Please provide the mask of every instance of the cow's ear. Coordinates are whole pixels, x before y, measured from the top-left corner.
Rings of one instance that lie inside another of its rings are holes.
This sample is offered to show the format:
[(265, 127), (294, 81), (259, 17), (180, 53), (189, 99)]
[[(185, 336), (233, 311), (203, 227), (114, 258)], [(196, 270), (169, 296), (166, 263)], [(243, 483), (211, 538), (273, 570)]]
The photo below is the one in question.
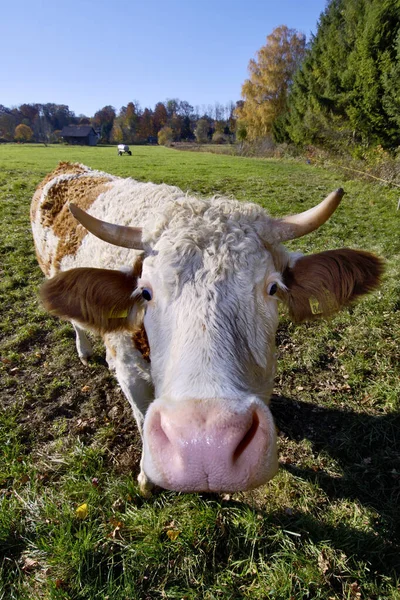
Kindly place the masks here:
[(379, 285), (381, 276), (383, 272), (383, 261), (374, 255), (363, 251), (357, 251), (343, 248), (300, 257), (293, 266), (286, 268), (283, 274), (283, 281), (288, 289), (285, 298), (291, 317), (298, 322), (331, 315), (354, 301), (360, 296), (373, 290)]
[(131, 329), (135, 325), (142, 306), (140, 295), (135, 292), (139, 275), (137, 267), (128, 272), (90, 268), (77, 268), (60, 273), (48, 280), (42, 285), (40, 293), (43, 304), (50, 313), (63, 319), (75, 321), (90, 329), (102, 333), (126, 329)]

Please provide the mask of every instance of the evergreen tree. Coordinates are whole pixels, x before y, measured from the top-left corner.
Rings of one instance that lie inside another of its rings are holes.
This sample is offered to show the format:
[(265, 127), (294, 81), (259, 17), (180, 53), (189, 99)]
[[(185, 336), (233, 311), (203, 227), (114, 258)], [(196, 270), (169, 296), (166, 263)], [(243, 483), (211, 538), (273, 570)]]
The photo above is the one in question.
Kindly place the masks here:
[(317, 32), (311, 43), (306, 57), (295, 76), (290, 95), (286, 131), (295, 143), (321, 143), (332, 147), (353, 142), (366, 144), (377, 143), (387, 146), (400, 143), (400, 135), (398, 127), (399, 86), (398, 82), (399, 66), (400, 0), (331, 0), (320, 19)]
[(383, 106), (393, 126), (398, 130), (400, 129), (400, 31), (398, 32), (396, 43), (396, 60), (391, 64), (388, 60), (388, 65), (383, 75), (383, 84), (384, 94), (382, 100)]

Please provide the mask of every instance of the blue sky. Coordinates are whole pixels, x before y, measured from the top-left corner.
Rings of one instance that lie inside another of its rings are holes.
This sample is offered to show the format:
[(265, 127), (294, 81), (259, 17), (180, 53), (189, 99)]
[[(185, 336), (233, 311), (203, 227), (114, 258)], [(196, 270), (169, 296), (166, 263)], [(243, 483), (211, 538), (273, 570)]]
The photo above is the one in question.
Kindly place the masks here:
[(0, 48), (1, 63), (0, 104), (10, 107), (27, 102), (67, 104), (75, 113), (91, 116), (108, 103), (117, 109), (131, 101), (139, 101), (141, 107), (154, 108), (155, 104), (168, 98), (178, 98), (198, 107), (239, 100), (249, 61), (265, 42), (267, 35), (276, 27), (283, 24), (305, 33), (307, 37), (316, 32), (318, 19), (327, 4), (325, 0), (69, 0), (16, 0), (2, 3), (0, 14), (1, 25)]

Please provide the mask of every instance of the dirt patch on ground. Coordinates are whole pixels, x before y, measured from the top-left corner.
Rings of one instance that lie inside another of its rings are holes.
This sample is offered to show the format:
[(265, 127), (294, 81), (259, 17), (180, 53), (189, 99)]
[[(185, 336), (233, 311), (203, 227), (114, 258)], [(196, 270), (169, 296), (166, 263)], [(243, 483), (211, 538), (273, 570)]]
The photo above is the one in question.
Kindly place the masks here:
[(73, 330), (65, 332), (68, 348), (61, 357), (51, 341), (53, 332), (39, 331), (20, 346), (16, 345), (14, 349), (19, 351), (19, 359), (2, 357), (0, 367), (2, 374), (0, 389), (0, 407), (9, 411), (15, 410), (18, 414), (18, 421), (22, 427), (26, 451), (36, 453), (52, 452), (54, 448), (67, 448), (78, 437), (84, 445), (101, 444), (106, 462), (119, 473), (138, 473), (141, 451), (141, 439), (130, 406), (105, 362), (102, 345), (98, 343), (91, 363), (87, 368), (80, 363), (74, 347)]

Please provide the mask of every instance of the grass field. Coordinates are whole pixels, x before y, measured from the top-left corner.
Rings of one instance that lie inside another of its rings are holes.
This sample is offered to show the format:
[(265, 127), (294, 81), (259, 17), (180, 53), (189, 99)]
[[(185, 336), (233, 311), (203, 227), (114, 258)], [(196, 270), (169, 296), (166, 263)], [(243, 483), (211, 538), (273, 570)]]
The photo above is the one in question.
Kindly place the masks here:
[[(400, 322), (400, 212), (396, 212), (398, 192), (373, 184), (343, 179), (341, 173), (294, 161), (269, 161), (203, 153), (184, 152), (158, 147), (133, 147), (133, 156), (118, 157), (115, 148), (77, 148), (60, 146), (0, 145), (1, 278), (0, 283), (0, 600), (75, 599), (275, 599), (400, 599), (400, 379), (399, 356)], [(72, 328), (48, 316), (39, 305), (36, 292), (43, 278), (35, 259), (29, 221), (29, 204), (37, 183), (61, 160), (78, 161), (114, 174), (176, 185), (201, 194), (223, 193), (263, 204), (274, 216), (306, 209), (341, 185), (347, 191), (343, 204), (325, 226), (310, 236), (290, 243), (290, 248), (310, 252), (345, 246), (373, 251), (386, 259), (386, 276), (380, 290), (328, 322), (295, 326), (283, 315), (277, 338), (279, 358), (275, 392), (271, 406), (279, 431), (280, 472), (270, 483), (254, 492), (225, 495), (196, 495), (161, 492), (146, 500), (139, 495), (136, 481), (141, 444), (127, 403), (106, 367), (100, 342), (90, 367), (84, 368), (77, 359)]]

